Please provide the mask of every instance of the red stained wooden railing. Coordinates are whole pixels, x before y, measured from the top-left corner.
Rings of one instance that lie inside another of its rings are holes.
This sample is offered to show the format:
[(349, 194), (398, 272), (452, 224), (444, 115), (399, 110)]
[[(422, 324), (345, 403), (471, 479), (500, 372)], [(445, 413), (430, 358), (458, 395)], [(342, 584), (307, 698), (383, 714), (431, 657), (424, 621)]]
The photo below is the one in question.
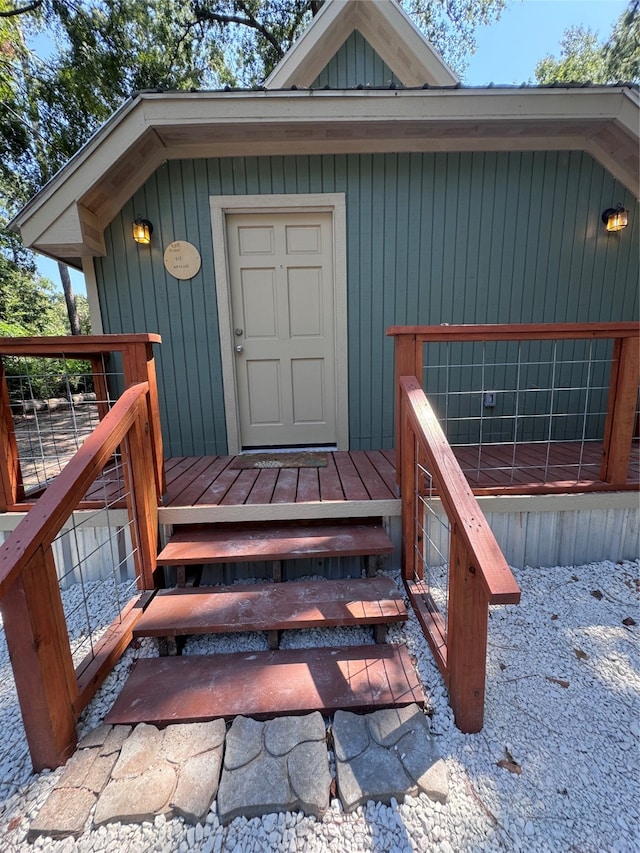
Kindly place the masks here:
[[(488, 605), (493, 604), (517, 604), (520, 599), (520, 590), (417, 379), (403, 375), (399, 381), (399, 427), (401, 436), (399, 462), (402, 484), (402, 516), (403, 538), (402, 573), (409, 596), (448, 688), (456, 724), (464, 733), (478, 732), (483, 726), (488, 616)], [(421, 498), (426, 488), (423, 467), (428, 470), (449, 522), (450, 531), (449, 558), (449, 593), (446, 620), (432, 605), (429, 590), (424, 582), (422, 561), (415, 558), (424, 548)]]
[(155, 480), (158, 494), (162, 495), (166, 490), (161, 428), (153, 345), (162, 341), (158, 334), (131, 334), (125, 335), (75, 336), (16, 338), (0, 338), (0, 511), (24, 510), (20, 503), (25, 498), (9, 396), (2, 361), (2, 356), (87, 359), (91, 364), (98, 405), (99, 418), (104, 418), (108, 411), (106, 379), (103, 365), (112, 353), (120, 353), (122, 358), (123, 386), (127, 388), (134, 383), (146, 382), (148, 386), (147, 402), (148, 410), (148, 431), (151, 442)]
[(602, 447), (601, 480), (611, 486), (625, 487), (634, 436), (640, 367), (640, 322), (611, 322), (607, 323), (562, 324), (462, 325), (422, 326), (397, 326), (387, 329), (387, 335), (395, 337), (396, 415), (396, 450), (401, 451), (402, 432), (400, 426), (400, 376), (422, 376), (424, 344), (432, 342), (487, 342), (492, 341), (575, 340), (609, 339), (614, 341), (607, 411)]
[[(75, 749), (77, 718), (131, 640), (133, 627), (141, 614), (146, 590), (153, 590), (157, 548), (159, 495), (156, 480), (158, 473), (149, 436), (152, 430), (149, 382), (141, 382), (128, 387), (33, 507), (0, 548), (0, 605), (26, 733), (34, 769), (53, 768), (65, 762)], [(134, 554), (139, 595), (126, 606), (94, 650), (74, 669), (52, 548), (52, 543), (93, 482), (101, 473), (119, 446), (122, 451), (127, 483), (127, 501), (136, 547)], [(144, 367), (129, 365), (129, 373)]]

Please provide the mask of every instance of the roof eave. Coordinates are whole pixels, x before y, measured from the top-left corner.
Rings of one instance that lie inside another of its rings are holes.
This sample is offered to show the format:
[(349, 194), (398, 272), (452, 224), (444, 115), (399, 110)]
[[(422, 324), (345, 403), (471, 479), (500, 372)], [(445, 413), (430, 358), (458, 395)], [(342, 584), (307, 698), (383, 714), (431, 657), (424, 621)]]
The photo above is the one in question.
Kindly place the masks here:
[[(113, 116), (13, 220), (12, 227), (19, 227), (27, 244), (60, 259), (104, 254), (103, 230), (120, 207), (164, 160), (192, 157), (238, 155), (249, 152), (251, 133), (242, 144), (216, 142), (216, 128), (222, 140), (223, 130), (273, 127), (274, 140), (280, 134), (282, 144), (262, 139), (259, 151), (268, 155), (296, 142), (300, 153), (390, 150), (397, 144), (397, 150), (491, 150), (491, 140), (465, 138), (455, 130), (472, 122), (479, 132), (491, 133), (491, 123), (516, 122), (530, 140), (513, 138), (513, 151), (577, 147), (589, 152), (637, 195), (637, 152), (630, 167), (623, 167), (611, 146), (611, 132), (638, 144), (638, 93), (630, 88), (600, 88), (578, 89), (436, 89), (408, 91), (328, 91), (193, 93), (142, 93), (122, 106)], [(556, 122), (560, 132), (569, 112), (575, 127), (590, 122), (594, 133), (571, 138), (549, 137), (548, 145), (535, 131), (545, 123)], [(399, 126), (410, 121), (423, 122), (424, 128), (450, 128), (435, 144), (418, 135), (399, 145), (396, 138)], [(100, 210), (90, 197), (102, 181), (105, 188), (110, 182), (115, 189), (111, 205)], [(318, 132), (330, 122), (338, 129), (323, 141), (308, 141), (299, 129), (312, 125)], [(188, 144), (197, 129), (207, 129), (203, 145)], [(595, 131), (600, 127), (609, 129), (600, 139)], [(117, 195), (128, 192), (124, 201)]]

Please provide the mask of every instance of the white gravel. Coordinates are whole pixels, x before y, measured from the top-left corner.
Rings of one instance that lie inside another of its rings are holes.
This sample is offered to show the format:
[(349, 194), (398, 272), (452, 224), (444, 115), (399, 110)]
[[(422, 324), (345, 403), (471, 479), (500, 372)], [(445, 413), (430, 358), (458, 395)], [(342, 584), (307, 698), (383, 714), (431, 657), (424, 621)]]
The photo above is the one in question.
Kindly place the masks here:
[[(129, 826), (115, 824), (61, 843), (42, 838), (32, 846), (25, 841), (30, 820), (36, 815), (61, 771), (32, 774), (4, 637), (0, 649), (0, 851), (30, 850), (135, 853), (142, 851), (247, 851), (421, 851), (594, 851), (636, 851), (640, 848), (639, 821), (640, 661), (637, 624), (622, 624), (625, 618), (640, 624), (638, 601), (640, 563), (602, 563), (576, 567), (514, 570), (523, 592), (520, 606), (492, 608), (490, 623), (485, 727), (478, 735), (463, 735), (455, 728), (441, 679), (415, 619), (391, 632), (392, 641), (407, 640), (433, 707), (433, 728), (450, 774), (450, 801), (443, 806), (422, 797), (388, 807), (372, 803), (347, 816), (335, 800), (322, 822), (296, 814), (267, 815), (261, 819), (236, 819), (227, 827), (220, 826), (213, 806), (204, 825), (186, 826), (181, 819)], [(134, 657), (156, 654), (151, 641), (126, 653), (80, 721), (80, 734), (98, 724), (111, 704)], [(266, 648), (264, 635), (219, 638), (217, 649)], [(328, 642), (369, 642), (367, 634), (345, 629)], [(288, 643), (307, 644), (318, 641), (318, 631), (288, 635)], [(202, 651), (201, 643), (188, 645), (186, 652)], [(497, 766), (503, 759), (512, 769)]]

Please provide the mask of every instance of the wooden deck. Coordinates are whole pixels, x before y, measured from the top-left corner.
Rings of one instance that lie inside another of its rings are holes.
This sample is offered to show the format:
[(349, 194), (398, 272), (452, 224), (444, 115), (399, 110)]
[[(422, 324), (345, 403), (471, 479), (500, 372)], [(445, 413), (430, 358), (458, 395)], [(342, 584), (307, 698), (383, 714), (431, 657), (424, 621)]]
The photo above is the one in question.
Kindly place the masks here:
[[(270, 507), (270, 517), (282, 519), (312, 517), (305, 512), (308, 505), (315, 505), (314, 513), (330, 517), (393, 515), (399, 512), (399, 496), (395, 475), (395, 452), (391, 450), (329, 453), (327, 468), (232, 469), (233, 457), (193, 457), (169, 459), (166, 463), (167, 486), (163, 516), (177, 519), (183, 508), (202, 509), (217, 505), (223, 522), (266, 517), (264, 507)], [(593, 442), (582, 446), (578, 443), (502, 445), (489, 445), (482, 447), (454, 447), (454, 452), (474, 492), (479, 495), (563, 493), (594, 491), (619, 491), (621, 487), (600, 481), (601, 444)], [(640, 483), (640, 457), (639, 444), (635, 442), (625, 489), (637, 489)]]
[[(400, 506), (393, 449), (372, 451), (328, 452), (327, 467), (243, 469), (233, 467), (234, 456), (171, 457), (165, 460), (167, 490), (160, 513), (164, 524), (208, 522), (212, 520), (211, 508), (216, 507), (215, 520), (219, 522), (308, 519), (318, 517), (336, 518), (373, 517), (398, 515)], [(476, 495), (577, 493), (637, 490), (640, 485), (640, 442), (634, 441), (626, 484), (611, 485), (599, 479), (602, 448), (600, 442), (571, 443), (468, 446), (452, 448)], [(88, 492), (81, 508), (99, 508), (107, 504), (123, 507), (121, 478), (116, 471), (106, 471)], [(27, 500), (12, 509), (24, 512), (33, 505), (33, 500)]]

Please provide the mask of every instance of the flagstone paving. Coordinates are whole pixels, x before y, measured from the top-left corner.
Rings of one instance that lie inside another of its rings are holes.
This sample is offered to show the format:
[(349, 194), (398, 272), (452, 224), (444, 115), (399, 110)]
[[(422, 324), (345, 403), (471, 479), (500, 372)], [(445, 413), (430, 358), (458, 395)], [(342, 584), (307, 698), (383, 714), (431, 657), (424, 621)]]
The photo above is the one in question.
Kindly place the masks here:
[[(167, 726), (162, 730), (144, 723), (134, 727), (101, 725), (83, 739), (29, 830), (29, 838), (79, 836), (87, 829), (111, 823), (138, 823), (181, 815), (188, 824), (203, 823), (216, 797), (219, 821), (228, 823), (240, 814), (248, 818), (279, 812), (299, 812), (321, 818), (329, 806), (332, 782), (328, 736), (322, 715), (317, 712), (304, 716), (279, 718), (265, 722), (237, 716), (228, 730), (224, 720)], [(448, 793), (447, 771), (434, 746), (427, 717), (416, 704), (406, 708), (383, 710), (367, 715), (338, 711), (328, 733), (334, 744), (337, 791), (347, 812), (368, 801), (388, 802), (423, 791), (433, 800), (445, 803)]]

